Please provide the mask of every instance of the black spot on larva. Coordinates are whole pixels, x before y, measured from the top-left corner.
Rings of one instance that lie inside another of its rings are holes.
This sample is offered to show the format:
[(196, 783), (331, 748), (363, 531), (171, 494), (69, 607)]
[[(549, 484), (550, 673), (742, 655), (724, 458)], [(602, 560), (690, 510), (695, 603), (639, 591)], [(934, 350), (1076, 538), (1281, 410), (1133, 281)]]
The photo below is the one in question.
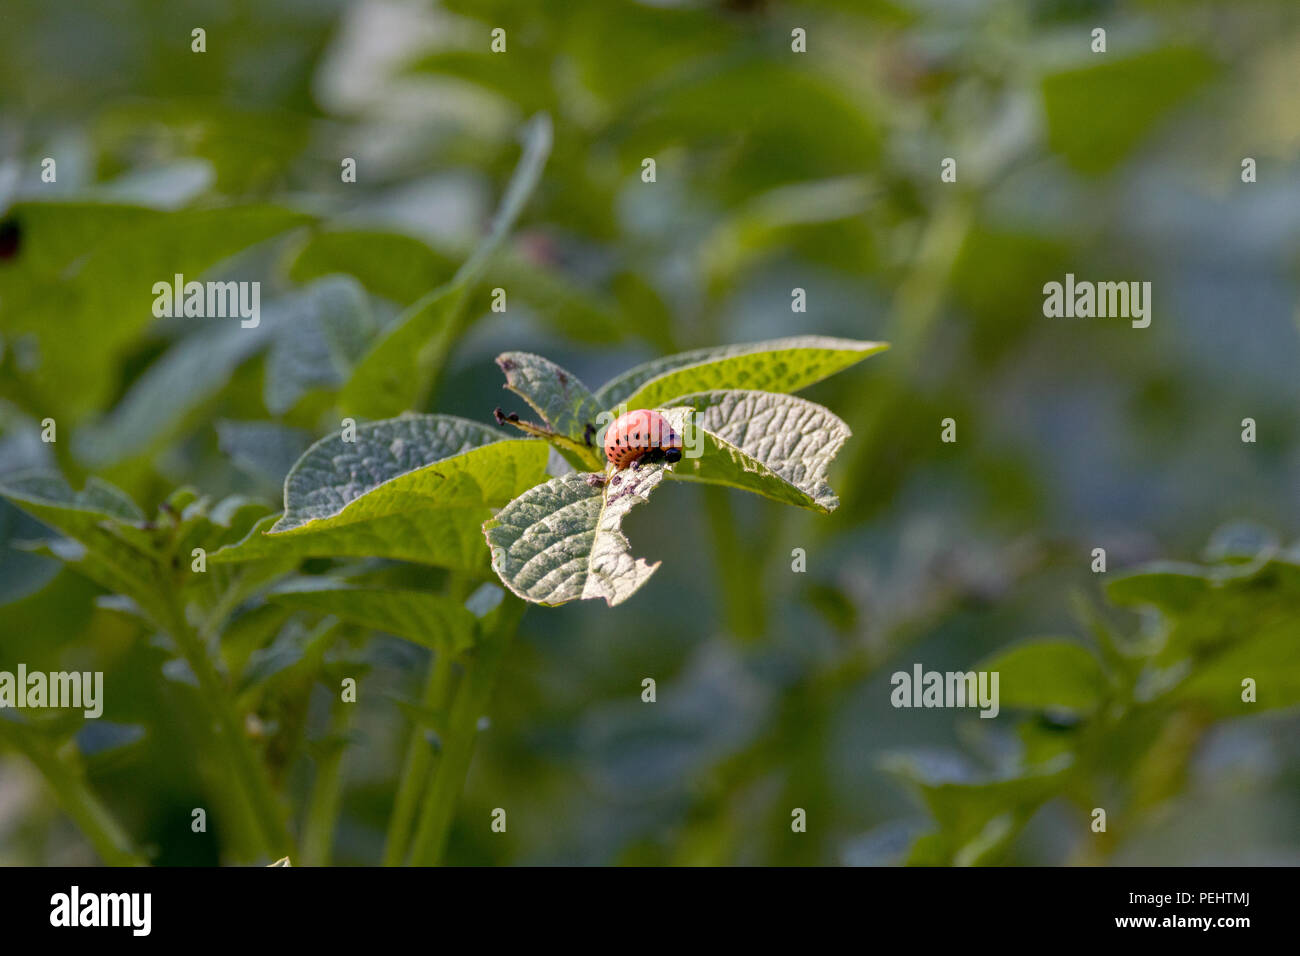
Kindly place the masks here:
[(12, 218), (0, 222), (0, 260), (9, 260), (15, 258), (20, 250), (22, 238), (22, 230), (17, 220)]

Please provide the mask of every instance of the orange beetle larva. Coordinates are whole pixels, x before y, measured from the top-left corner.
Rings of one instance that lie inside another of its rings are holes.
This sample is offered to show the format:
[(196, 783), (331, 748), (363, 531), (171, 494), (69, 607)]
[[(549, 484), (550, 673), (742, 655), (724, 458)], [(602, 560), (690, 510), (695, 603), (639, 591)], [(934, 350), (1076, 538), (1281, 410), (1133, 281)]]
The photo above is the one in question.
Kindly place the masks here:
[(640, 408), (621, 416), (610, 425), (605, 434), (605, 452), (609, 461), (620, 471), (630, 467), (636, 468), (643, 463), (660, 462), (677, 463), (682, 457), (682, 440), (660, 413)]

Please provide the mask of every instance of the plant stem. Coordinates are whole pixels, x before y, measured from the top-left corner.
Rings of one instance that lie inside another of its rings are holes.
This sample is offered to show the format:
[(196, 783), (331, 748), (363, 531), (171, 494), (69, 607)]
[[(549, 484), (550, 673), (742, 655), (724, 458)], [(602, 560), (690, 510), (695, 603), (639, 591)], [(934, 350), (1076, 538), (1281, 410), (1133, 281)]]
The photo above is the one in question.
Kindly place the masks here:
[[(868, 474), (877, 467), (883, 445), (888, 435), (887, 426), (900, 411), (900, 405), (907, 400), (906, 389), (909, 370), (921, 365), (921, 357), (941, 316), (955, 267), (971, 229), (974, 215), (973, 200), (965, 194), (946, 202), (936, 210), (922, 235), (915, 258), (899, 286), (891, 309), (888, 327), (892, 342), (889, 357), (871, 383), (863, 414), (853, 423), (856, 449), (844, 472), (843, 482), (846, 487), (866, 486)], [(828, 522), (820, 525), (814, 533), (821, 537), (833, 533), (833, 525)]]
[(233, 774), (239, 783), (254, 825), (252, 829), (261, 835), (264, 849), (273, 860), (290, 854), (291, 844), (283, 813), (264, 768), (244, 733), (234, 702), (207, 652), (205, 645), (188, 622), (178, 596), (179, 586), (173, 586), (169, 591), (166, 620), (167, 627), (198, 681), (199, 695), (227, 752)]
[[(301, 851), (303, 864), (313, 866), (326, 866), (330, 864), (333, 841), (341, 801), (342, 763), (346, 747), (340, 742), (331, 739), (331, 749), (317, 759), (317, 770), (305, 816)], [(330, 728), (330, 738), (343, 737), (350, 726), (355, 705), (336, 698)]]
[(735, 518), (732, 504), (726, 489), (707, 485), (703, 490), (720, 582), (725, 622), (734, 637), (743, 641), (751, 641), (762, 637), (765, 623), (765, 608), (761, 598), (761, 588), (756, 588), (752, 572), (751, 549), (742, 538), (742, 532)]
[(464, 787), (476, 739), (479, 720), (489, 701), (501, 663), (525, 607), (524, 602), (507, 594), (502, 603), (484, 624), (479, 641), (466, 660), (465, 673), (457, 688), (440, 759), (422, 810), (410, 857), (411, 865), (433, 866), (439, 863), (445, 848), (457, 801)]
[(111, 866), (127, 866), (144, 865), (147, 861), (135, 852), (124, 829), (109, 810), (92, 792), (82, 776), (71, 768), (41, 741), (29, 739), (27, 729), (0, 718), (0, 736), (26, 756), (37, 768), (51, 788), (59, 805), (73, 820), (88, 839), (104, 863)]
[[(387, 834), (383, 862), (384, 866), (399, 866), (406, 855), (420, 795), (424, 788), (433, 759), (432, 750), (420, 726), (413, 726), (408, 744), (401, 777)], [(453, 656), (445, 651), (436, 651), (433, 660), (430, 664), (425, 690), (421, 700), (422, 706), (445, 713), (451, 687)]]

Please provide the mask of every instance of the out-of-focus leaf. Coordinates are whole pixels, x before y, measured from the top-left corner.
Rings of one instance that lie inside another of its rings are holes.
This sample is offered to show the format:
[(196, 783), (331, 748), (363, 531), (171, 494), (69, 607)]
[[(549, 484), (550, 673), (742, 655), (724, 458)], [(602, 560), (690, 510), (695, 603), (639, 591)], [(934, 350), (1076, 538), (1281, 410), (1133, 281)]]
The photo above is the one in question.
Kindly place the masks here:
[(1122, 162), (1168, 111), (1188, 97), (1215, 73), (1215, 64), (1204, 51), (1191, 47), (1166, 47), (1127, 57), (1099, 57), (1097, 64), (1044, 76), (1042, 87), (1049, 145), (1081, 173), (1102, 174)]
[(1058, 793), (1065, 784), (1072, 765), (1071, 757), (1063, 756), (1048, 764), (1027, 770), (1021, 774), (989, 778), (961, 775), (955, 778), (944, 772), (936, 772), (911, 755), (897, 754), (885, 760), (885, 768), (905, 778), (918, 790), (927, 808), (940, 827), (940, 837), (946, 863), (973, 864), (987, 862), (1024, 824), (1038, 807)]
[(1271, 558), (1281, 549), (1277, 534), (1257, 525), (1241, 522), (1235, 522), (1216, 529), (1205, 549), (1205, 560), (1212, 562), (1222, 562), (1232, 564), (1244, 564), (1257, 563)]
[(318, 669), (338, 622), (328, 619), (310, 628), (299, 620), (291, 618), (270, 645), (250, 654), (238, 684), (242, 695), (267, 691), (266, 684), (286, 681), (296, 671), (314, 671)]
[(798, 391), (888, 348), (888, 344), (817, 336), (802, 336), (740, 345), (703, 349), (682, 353), (636, 366), (602, 386), (596, 393), (597, 399), (606, 409), (625, 404), (631, 409), (661, 407), (686, 394), (723, 389), (739, 389), (785, 393)]
[(240, 544), (213, 554), (214, 562), (242, 561), (275, 555), (388, 557), (472, 571), (484, 570), (487, 558), (480, 535), (481, 524), (495, 508), (545, 479), (547, 444), (529, 439), (504, 440), (496, 429), (452, 416), (411, 416), (357, 426), (355, 442), (344, 442), (340, 432), (314, 444), (293, 468), (285, 480), (285, 512), (273, 526), (263, 520)]
[[(167, 84), (166, 95), (153, 95), (110, 103), (96, 119), (96, 137), (106, 151), (119, 150), (129, 156), (142, 150), (184, 150), (184, 155), (200, 157), (215, 174), (215, 189), (223, 195), (260, 195), (283, 182), (288, 168), (311, 141), (313, 117), (305, 110), (270, 107), (264, 97), (241, 96), (237, 107), (223, 97), (181, 95), (173, 86), (179, 69), (197, 73), (194, 58), (169, 69), (158, 62), (159, 43), (152, 46), (148, 69)], [(303, 53), (302, 44), (324, 44), (333, 26), (327, 14), (311, 26), (299, 19), (280, 39), (299, 47), (298, 51), (261, 49), (264, 62), (285, 62), (284, 55), (295, 59)], [(246, 26), (260, 41), (282, 32), (274, 28), (282, 22), (272, 6), (266, 8), (265, 27)], [(247, 64), (238, 57), (226, 58), (226, 68), (243, 73)], [(213, 77), (206, 81), (225, 87), (227, 82)], [(245, 55), (254, 55), (252, 46), (244, 48)], [(176, 52), (190, 53), (187, 46)], [(215, 56), (210, 47), (209, 61)]]
[(438, 651), (458, 654), (472, 647), (476, 618), (462, 603), (444, 595), (412, 590), (393, 590), (341, 587), (329, 582), (324, 586), (297, 590), (293, 585), (273, 591), (267, 598), (275, 603), (337, 616), (341, 620), (398, 636)]
[(745, 269), (753, 265), (764, 254), (788, 240), (791, 228), (834, 221), (858, 215), (867, 208), (870, 194), (869, 186), (861, 177), (845, 177), (836, 179), (786, 185), (766, 192), (751, 200), (721, 224), (708, 239), (702, 250), (703, 264), (712, 288), (719, 290), (725, 288)]
[(623, 338), (629, 332), (618, 307), (604, 295), (579, 284), (552, 268), (536, 262), (519, 251), (522, 242), (502, 251), (485, 271), (484, 286), (507, 288), (512, 302), (521, 301), (536, 311), (541, 321), (557, 334), (585, 343), (605, 343)]
[(1205, 594), (1212, 584), (1201, 568), (1194, 565), (1169, 562), (1157, 562), (1138, 572), (1115, 577), (1107, 583), (1106, 593), (1113, 602), (1121, 606), (1153, 606), (1175, 615), (1191, 609)]
[[(713, 171), (726, 179), (715, 186), (726, 197), (749, 194), (785, 183), (859, 174), (872, 167), (879, 148), (879, 134), (871, 117), (834, 84), (813, 71), (781, 66), (757, 57), (719, 57), (646, 92), (644, 104), (616, 127), (625, 156), (651, 156), (675, 144), (687, 142), (697, 147), (726, 143), (725, 163)], [(822, 148), (827, 141), (837, 144), (833, 152)]]
[[(1143, 694), (1150, 697), (1168, 692), (1178, 699), (1196, 699), (1226, 714), (1291, 706), (1300, 701), (1300, 641), (1296, 637), (1295, 621), (1300, 615), (1300, 563), (1292, 552), (1269, 557), (1275, 547), (1256, 537), (1249, 548), (1233, 548), (1222, 538), (1209, 550), (1222, 561), (1210, 566), (1156, 564), (1111, 581), (1106, 591), (1114, 602), (1122, 605), (1155, 608), (1161, 613), (1157, 623), (1161, 640), (1149, 658)], [(1257, 681), (1257, 702), (1247, 704), (1241, 700), (1244, 678)], [(1256, 544), (1264, 549), (1258, 555), (1242, 555), (1241, 550), (1256, 551)]]
[(280, 415), (290, 410), (305, 393), (315, 388), (337, 388), (345, 383), (354, 363), (363, 353), (375, 326), (364, 293), (356, 280), (343, 276), (332, 276), (320, 280), (291, 298), (292, 308), (277, 318), (274, 339), (267, 361), (264, 400), (272, 415)]
[(212, 165), (200, 159), (184, 159), (160, 166), (131, 172), (94, 190), (97, 196), (124, 204), (136, 204), (162, 209), (174, 209), (182, 207), (212, 186), (215, 177)]
[(146, 733), (145, 727), (135, 725), (125, 725), (97, 719), (86, 721), (76, 735), (77, 747), (83, 758), (93, 758), (101, 764), (109, 757), (143, 739)]
[(6, 304), (0, 315), (0, 331), (34, 337), (35, 361), (21, 372), (24, 388), (56, 417), (74, 420), (104, 403), (113, 385), (113, 372), (122, 350), (153, 321), (154, 284), (182, 273), (187, 281), (198, 280), (205, 271), (243, 249), (309, 221), (305, 214), (270, 206), (241, 206), (166, 212), (126, 207), (111, 212), (83, 203), (18, 203), (11, 212), (23, 229), (24, 268), (0, 270), (0, 300)]
[(290, 277), (301, 282), (338, 273), (353, 275), (371, 293), (403, 305), (410, 304), (431, 289), (446, 283), (457, 267), (452, 259), (418, 239), (404, 234), (370, 229), (334, 229), (314, 233), (297, 249), (289, 267)]
[(438, 289), (422, 298), (401, 314), (385, 332), (374, 347), (359, 363), (338, 397), (339, 406), (345, 414), (374, 418), (391, 417), (420, 407), (458, 332), (469, 291), (468, 286), (454, 282)]
[(91, 467), (106, 467), (147, 452), (182, 429), (195, 412), (217, 395), (228, 383), (235, 368), (265, 347), (274, 327), (265, 321), (256, 328), (241, 328), (237, 321), (198, 330), (180, 341), (144, 372), (134, 383), (124, 398), (103, 420), (77, 430), (73, 443), (79, 457)]
[(144, 515), (130, 498), (113, 486), (94, 477), (89, 478), (80, 492), (73, 491), (60, 475), (44, 472), (9, 475), (0, 480), (0, 494), (40, 520), (70, 537), (88, 544), (96, 540), (99, 533), (109, 531), (119, 525), (133, 526), (144, 522)]
[(358, 364), (339, 397), (340, 407), (347, 413), (378, 419), (421, 407), (462, 327), (469, 297), (525, 205), (539, 179), (551, 147), (552, 128), (548, 116), (539, 113), (525, 129), (524, 153), (508, 186), (489, 233), (448, 284), (430, 292), (402, 313)]
[(1098, 660), (1081, 645), (1062, 640), (1038, 640), (1005, 651), (980, 665), (979, 670), (999, 673), (999, 702), (1005, 707), (1045, 710), (1059, 709), (1089, 713), (1099, 706), (1105, 692), (1105, 678)]
[(254, 421), (217, 421), (216, 426), (220, 448), (238, 468), (281, 488), (284, 478), (297, 460), (311, 444), (311, 437), (307, 432), (272, 422)]
[[(295, 253), (288, 271), (298, 282), (338, 273), (354, 275), (370, 293), (406, 306), (450, 281), (460, 260), (444, 249), (434, 248), (422, 240), (400, 233), (369, 229), (334, 229), (313, 234)], [(583, 342), (607, 342), (625, 335), (618, 309), (601, 295), (579, 286), (547, 266), (536, 263), (515, 248), (501, 249), (485, 270), (480, 286), (506, 288), (511, 304), (523, 303), (535, 310), (543, 321), (558, 333)]]
[(158, 554), (148, 547), (140, 527), (145, 519), (135, 504), (119, 490), (94, 478), (88, 479), (81, 492), (74, 492), (60, 476), (49, 474), (9, 475), (0, 480), (0, 495), (28, 514), (65, 535), (71, 540), (49, 542), (45, 553), (55, 556), (107, 589), (132, 597), (140, 606), (150, 610), (158, 608)]
[[(0, 499), (0, 606), (16, 601), (39, 590), (51, 581), (60, 569), (58, 563), (19, 547), (17, 542), (30, 541), (43, 535), (43, 525), (5, 500)], [(40, 441), (38, 430), (34, 422), (27, 421), (19, 414), (9, 414), (4, 404), (0, 405), (0, 474), (18, 474), (53, 470), (55, 466), (50, 445)]]
[(521, 57), (507, 67), (498, 56), (485, 48), (481, 50), (445, 50), (427, 54), (413, 61), (406, 69), (413, 73), (428, 73), (450, 77), (469, 82), (503, 96), (524, 112), (534, 112), (545, 108), (554, 102), (548, 70), (537, 68), (541, 65), (527, 57)]

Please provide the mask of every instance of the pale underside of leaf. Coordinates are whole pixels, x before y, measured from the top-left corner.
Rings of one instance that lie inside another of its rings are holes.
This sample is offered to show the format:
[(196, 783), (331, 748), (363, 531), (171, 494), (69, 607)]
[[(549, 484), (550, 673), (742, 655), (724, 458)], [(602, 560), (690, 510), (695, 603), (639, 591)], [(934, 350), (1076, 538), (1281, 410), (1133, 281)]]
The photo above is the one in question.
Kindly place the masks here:
[(520, 597), (536, 603), (555, 605), (578, 599), (604, 598), (610, 606), (620, 603), (642, 586), (658, 566), (632, 557), (627, 539), (620, 530), (621, 520), (632, 507), (643, 502), (664, 477), (665, 465), (651, 465), (613, 475), (604, 489), (590, 485), (585, 474), (570, 474), (550, 481), (523, 494), (486, 523), (485, 531), (493, 557), (493, 566), (507, 586)]
[(756, 492), (776, 500), (828, 514), (838, 506), (838, 499), (825, 480), (829, 465), (851, 433), (847, 425), (823, 406), (793, 396), (743, 390), (721, 390), (684, 396), (676, 400), (695, 408), (694, 425), (704, 437), (704, 452), (697, 458), (688, 453), (672, 474), (676, 478), (726, 485)]
[(507, 379), (506, 387), (524, 399), (554, 432), (585, 445), (588, 424), (594, 426), (602, 409), (589, 389), (574, 375), (549, 360), (534, 354), (522, 352), (508, 352), (498, 356), (497, 361)]

